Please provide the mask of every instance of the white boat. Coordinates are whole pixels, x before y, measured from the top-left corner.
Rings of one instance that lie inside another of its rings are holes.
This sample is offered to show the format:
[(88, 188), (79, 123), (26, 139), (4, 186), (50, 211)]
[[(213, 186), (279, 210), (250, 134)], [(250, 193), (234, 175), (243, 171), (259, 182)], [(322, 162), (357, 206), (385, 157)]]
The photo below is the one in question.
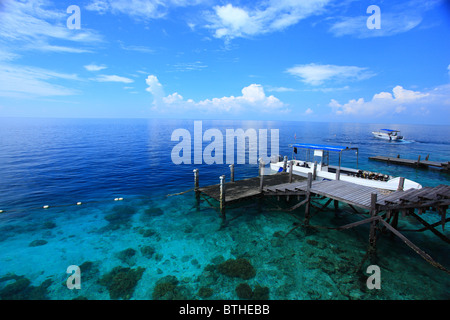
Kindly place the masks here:
[[(313, 144), (303, 144), (297, 143), (288, 146), (293, 148), (293, 162), (292, 173), (302, 176), (307, 177), (308, 173), (312, 173), (315, 180), (341, 180), (375, 188), (394, 191), (398, 189), (400, 182), (400, 177), (394, 177), (387, 175), (358, 169), (358, 160), (356, 168), (341, 167), (341, 156), (344, 151), (356, 151), (357, 160), (358, 158), (358, 148), (352, 148), (340, 146), (336, 146)], [(271, 162), (270, 167), (271, 171), (280, 172), (286, 167), (286, 173), (290, 171), (290, 162), (286, 156), (283, 160), (279, 157), (277, 162)], [(403, 190), (414, 189), (419, 189), (423, 187), (420, 184), (408, 179), (404, 179), (403, 186)], [(329, 156), (330, 152), (337, 152), (339, 156), (339, 163), (337, 166), (329, 164)], [(298, 155), (299, 149), (305, 150), (306, 160), (301, 160), (295, 159)], [(310, 154), (313, 150), (313, 155)]]
[(399, 130), (385, 129), (380, 129), (380, 131), (376, 131), (371, 133), (377, 138), (379, 138), (391, 141), (403, 140), (403, 136), (401, 135)]

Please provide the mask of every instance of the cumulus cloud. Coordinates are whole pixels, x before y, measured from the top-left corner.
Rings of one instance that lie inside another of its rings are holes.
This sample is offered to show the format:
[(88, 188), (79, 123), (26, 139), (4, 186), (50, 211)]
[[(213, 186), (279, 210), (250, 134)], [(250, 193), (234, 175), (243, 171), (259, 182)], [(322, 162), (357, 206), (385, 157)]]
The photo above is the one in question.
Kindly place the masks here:
[(218, 5), (213, 8), (213, 12), (209, 12), (206, 16), (208, 23), (207, 28), (212, 29), (216, 38), (222, 38), (229, 40), (239, 37), (247, 37), (282, 30), (297, 23), (301, 20), (313, 15), (321, 13), (326, 5), (330, 2), (327, 0), (294, 1), (290, 0), (270, 0), (266, 1), (252, 2), (253, 7), (240, 7), (227, 4), (222, 6)]
[(315, 112), (310, 108), (308, 108), (305, 112), (304, 114), (307, 115), (309, 115)]
[[(415, 91), (406, 89), (399, 85), (393, 88), (392, 93), (388, 92), (381, 92), (374, 95), (371, 100), (367, 101), (362, 98), (349, 100), (347, 103), (341, 104), (336, 100), (332, 99), (329, 104), (333, 111), (337, 115), (342, 115), (379, 117), (387, 115), (392, 115), (399, 114), (411, 116), (412, 115), (423, 115), (429, 113), (430, 109), (447, 110), (450, 105), (450, 100), (449, 96), (450, 90), (450, 85), (444, 85), (425, 92)], [(448, 110), (443, 113), (448, 115)]]
[(232, 96), (202, 100), (197, 102), (191, 99), (185, 99), (183, 96), (176, 92), (166, 96), (163, 87), (155, 75), (149, 75), (146, 80), (148, 86), (146, 90), (153, 95), (153, 109), (159, 111), (169, 111), (184, 110), (197, 111), (209, 113), (210, 112), (217, 112), (215, 113), (228, 112), (237, 113), (251, 110), (263, 112), (270, 112), (274, 111), (283, 112), (289, 112), (287, 106), (277, 98), (272, 95), (268, 96), (266, 95), (262, 86), (258, 84), (252, 84), (242, 89), (240, 96)]
[(286, 72), (301, 79), (304, 83), (316, 86), (322, 84), (326, 81), (333, 80), (341, 81), (342, 80), (364, 80), (375, 75), (371, 72), (367, 70), (369, 69), (353, 66), (322, 65), (320, 64), (311, 63), (309, 64), (297, 65), (286, 70)]

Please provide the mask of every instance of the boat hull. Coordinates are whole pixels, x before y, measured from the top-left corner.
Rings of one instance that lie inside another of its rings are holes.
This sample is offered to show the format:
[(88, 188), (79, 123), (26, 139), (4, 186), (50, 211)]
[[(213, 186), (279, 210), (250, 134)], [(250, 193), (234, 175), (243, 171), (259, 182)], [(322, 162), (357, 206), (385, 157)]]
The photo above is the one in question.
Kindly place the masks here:
[(403, 136), (397, 136), (389, 135), (385, 133), (379, 132), (372, 132), (373, 136), (377, 138), (386, 140), (391, 141), (398, 141), (403, 140)]
[[(386, 181), (377, 180), (354, 176), (351, 174), (355, 174), (359, 171), (354, 169), (341, 167), (340, 172), (339, 180), (345, 181), (365, 186), (386, 190), (395, 191), (398, 189), (400, 177), (390, 178)], [(310, 162), (306, 162), (297, 160), (294, 160), (293, 173), (307, 178), (308, 173), (313, 173), (314, 164)], [(332, 172), (328, 172), (328, 169), (335, 169), (336, 167), (331, 166), (326, 168), (326, 170), (316, 170), (316, 180), (336, 180), (336, 173)], [(404, 190), (413, 189), (419, 189), (423, 187), (420, 184), (405, 178), (403, 188)], [(284, 163), (282, 162), (270, 163), (270, 167), (272, 171), (277, 172), (282, 171)], [(290, 170), (288, 161), (287, 172)]]

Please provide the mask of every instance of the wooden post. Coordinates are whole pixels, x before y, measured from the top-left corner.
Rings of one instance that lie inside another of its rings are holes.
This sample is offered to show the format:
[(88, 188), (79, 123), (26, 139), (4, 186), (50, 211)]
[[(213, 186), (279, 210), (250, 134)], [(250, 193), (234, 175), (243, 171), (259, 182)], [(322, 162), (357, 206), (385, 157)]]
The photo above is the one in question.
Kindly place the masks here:
[(294, 161), (292, 160), (290, 161), (289, 176), (289, 183), (292, 183), (292, 179), (293, 169)]
[(223, 175), (221, 176), (220, 177), (220, 212), (222, 216), (222, 220), (224, 224), (226, 219), (225, 210), (225, 176)]
[(306, 193), (306, 199), (305, 214), (304, 223), (305, 225), (309, 225), (310, 215), (310, 191), (312, 184), (312, 179), (313, 181), (312, 174), (313, 173), (308, 173), (308, 177)]
[[(376, 228), (377, 221), (373, 220), (375, 221), (372, 221), (370, 226), (369, 243), (369, 255), (371, 255), (375, 252), (376, 240), (375, 228)], [(371, 197), (371, 209), (370, 211), (371, 217), (375, 217), (377, 214), (376, 201), (377, 203), (377, 194), (372, 192)]]
[(394, 212), (393, 210), (393, 217), (392, 222), (391, 224), (393, 228), (397, 229), (398, 223), (399, 213), (396, 209)]
[(417, 168), (420, 164), (420, 160), (421, 156), (419, 154), (418, 159), (416, 164)]
[(316, 178), (317, 165), (317, 161), (315, 161), (314, 164), (312, 179), (315, 180)]
[(283, 167), (283, 172), (286, 172), (287, 170), (287, 163), (288, 157), (286, 156), (284, 156)]
[(262, 192), (263, 188), (264, 172), (264, 167), (265, 165), (263, 160), (261, 158), (260, 163), (260, 184), (259, 191)]
[(230, 167), (230, 181), (233, 182), (234, 182), (234, 164), (232, 164), (228, 167)]
[(428, 153), (425, 160), (428, 161), (429, 157), (429, 155)]
[(340, 180), (340, 168), (338, 168), (336, 172), (336, 180)]
[(399, 184), (397, 190), (398, 191), (403, 191), (404, 187), (404, 183), (405, 179), (404, 177), (400, 177)]
[(262, 176), (261, 175), (261, 158), (259, 158), (258, 161), (258, 177)]
[(194, 174), (194, 188), (196, 200), (196, 210), (199, 211), (200, 209), (200, 200), (199, 183), (199, 170), (197, 169), (195, 169), (193, 170)]

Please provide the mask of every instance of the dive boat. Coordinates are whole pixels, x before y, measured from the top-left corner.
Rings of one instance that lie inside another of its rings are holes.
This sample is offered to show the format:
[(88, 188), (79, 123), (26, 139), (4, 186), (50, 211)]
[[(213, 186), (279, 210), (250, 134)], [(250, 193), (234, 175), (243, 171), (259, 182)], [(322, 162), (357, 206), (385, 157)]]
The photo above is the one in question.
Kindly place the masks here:
[[(335, 180), (337, 179), (365, 186), (373, 187), (381, 189), (394, 191), (398, 189), (400, 183), (400, 177), (393, 177), (389, 175), (373, 172), (358, 169), (358, 148), (341, 146), (296, 143), (288, 146), (293, 148), (292, 160), (287, 162), (287, 156), (283, 159), (279, 156), (276, 162), (270, 162), (270, 170), (277, 172), (281, 172), (285, 168), (286, 172), (290, 172), (290, 163), (293, 161), (292, 173), (302, 176), (307, 177), (308, 173), (312, 173), (314, 180)], [(343, 151), (352, 151), (356, 151), (356, 169), (353, 168), (341, 167), (341, 159)], [(420, 189), (423, 187), (418, 183), (404, 178), (403, 186), (403, 190), (414, 189)], [(334, 152), (338, 153), (339, 161), (337, 166), (329, 164), (330, 152)], [(306, 155), (306, 160), (299, 160), (295, 158), (299, 155), (299, 150), (304, 150)]]
[(403, 136), (400, 135), (400, 131), (399, 130), (385, 129), (380, 129), (380, 131), (376, 131), (371, 133), (377, 138), (379, 138), (391, 141), (403, 140)]

